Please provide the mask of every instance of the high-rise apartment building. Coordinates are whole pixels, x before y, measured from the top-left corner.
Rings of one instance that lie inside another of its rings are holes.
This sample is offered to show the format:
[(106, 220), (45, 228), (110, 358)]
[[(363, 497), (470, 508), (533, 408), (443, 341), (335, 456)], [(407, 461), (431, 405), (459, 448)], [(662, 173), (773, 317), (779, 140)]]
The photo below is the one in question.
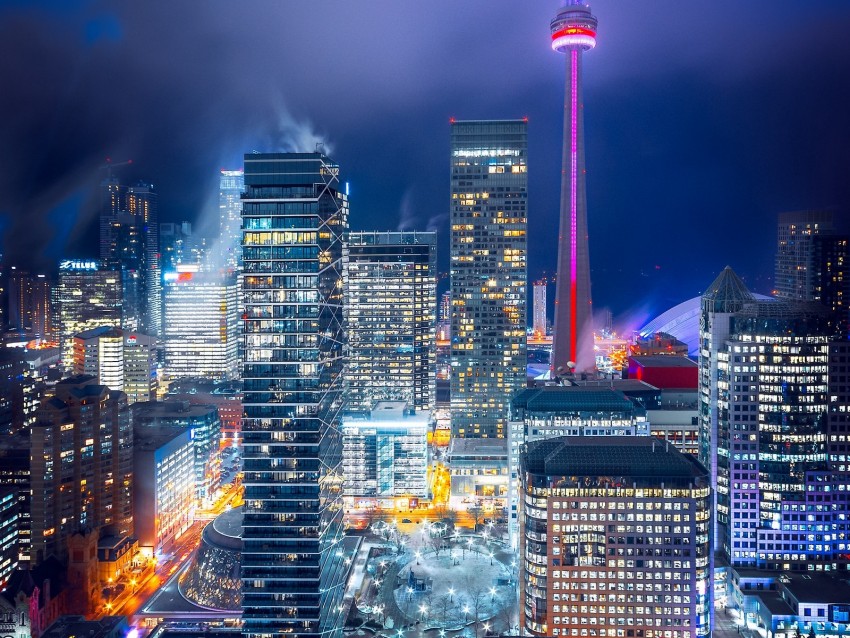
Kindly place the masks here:
[(434, 408), (436, 361), (436, 232), (351, 232), (349, 236), (345, 308), (349, 347), (349, 360), (347, 369), (348, 397), (347, 412), (369, 414), (377, 401), (402, 401), (420, 412)]
[(819, 302), (834, 312), (846, 335), (850, 324), (850, 236), (836, 232), (833, 213), (829, 211), (799, 211), (779, 214), (777, 230), (777, 249), (775, 267), (775, 295), (782, 299)]
[(0, 434), (13, 434), (20, 431), (27, 431), (34, 422), (35, 414), (40, 398), (37, 379), (25, 357), (25, 350), (18, 348), (0, 348)]
[(452, 434), (456, 437), (505, 437), (508, 405), (512, 395), (526, 383), (527, 229), (527, 122), (523, 120), (453, 121), (451, 127), (451, 406)]
[(777, 228), (777, 250), (775, 264), (774, 294), (779, 298), (803, 301), (810, 301), (814, 299), (815, 280), (817, 275), (814, 265), (814, 238), (823, 235), (831, 235), (834, 231), (834, 220), (832, 211), (799, 211), (780, 213)]
[(532, 329), (535, 337), (541, 337), (547, 335), (547, 283), (544, 279), (543, 281), (538, 281), (533, 284), (533, 316)]
[(60, 319), (60, 337), (63, 356), (63, 364), (69, 371), (73, 366), (73, 336), (81, 332), (100, 326), (117, 326), (122, 325), (123, 293), (121, 268), (116, 264), (102, 261), (86, 260), (65, 260), (60, 263), (59, 270), (58, 296)]
[(11, 435), (3, 433), (0, 437), (0, 490), (12, 489), (17, 493), (19, 519), (17, 527), (18, 547), (18, 563), (22, 568), (30, 565), (31, 502), (32, 494), (30, 480), (30, 437), (28, 429)]
[(159, 336), (162, 326), (162, 301), (158, 219), (158, 196), (151, 184), (141, 182), (133, 186), (121, 185), (116, 178), (108, 178), (101, 186), (100, 237), (100, 259), (116, 261), (121, 266), (125, 305), (123, 326), (131, 330), (140, 330), (155, 336)]
[(250, 638), (293, 635), (332, 638), (342, 634), (343, 562), (341, 552), (342, 524), (342, 494), (340, 418), (344, 400), (343, 247), (348, 229), (348, 198), (340, 187), (339, 166), (321, 152), (249, 154), (245, 156), (245, 189), (242, 216), (245, 307), (245, 360), (243, 368), (244, 520), (242, 563), (243, 635)]
[(18, 568), (20, 556), (20, 543), (19, 536), (23, 521), (18, 491), (15, 487), (0, 485), (0, 591), (5, 588), (11, 574)]
[(630, 636), (648, 638), (693, 638), (710, 635), (712, 609), (711, 491), (708, 473), (694, 458), (650, 437), (561, 437), (530, 443), (521, 457), (520, 600), (520, 621), (525, 633), (534, 636)]
[(238, 353), (240, 329), (236, 280), (234, 275), (222, 276), (217, 273), (181, 272), (169, 273), (166, 279), (164, 299), (165, 313), (164, 336), (164, 372), (169, 378), (192, 377), (202, 377), (214, 379), (233, 379), (238, 377)]
[(51, 300), (52, 286), (49, 278), (43, 274), (32, 275), (15, 267), (10, 267), (8, 279), (8, 328), (26, 333), (39, 338), (48, 339), (53, 336), (53, 310)]
[(68, 541), (71, 536), (85, 530), (99, 531), (108, 526), (120, 537), (133, 535), (132, 500), (132, 425), (125, 394), (98, 384), (93, 376), (78, 376), (59, 381), (55, 389), (55, 396), (42, 402), (37, 415), (37, 422), (31, 429), (30, 447), (31, 469), (31, 550), (33, 563), (39, 563), (52, 554), (61, 559), (68, 557)]
[(588, 6), (576, 0), (570, 0), (550, 23), (552, 50), (566, 54), (566, 80), (565, 87), (561, 195), (553, 346), (550, 366), (554, 373), (567, 372), (571, 364), (579, 373), (595, 369), (592, 316), (584, 148), (584, 113), (582, 97), (582, 53), (595, 47), (598, 22)]
[(238, 272), (242, 264), (242, 249), (241, 212), (242, 208), (241, 195), (244, 190), (245, 181), (243, 170), (229, 170), (221, 169), (220, 174), (219, 205), (220, 217), (219, 246), (221, 254), (221, 261), (220, 266), (231, 272)]
[(194, 267), (200, 270), (208, 252), (208, 247), (206, 238), (193, 234), (192, 223), (184, 221), (179, 223), (159, 223), (159, 237), (161, 254), (160, 261), (160, 266), (163, 274)]

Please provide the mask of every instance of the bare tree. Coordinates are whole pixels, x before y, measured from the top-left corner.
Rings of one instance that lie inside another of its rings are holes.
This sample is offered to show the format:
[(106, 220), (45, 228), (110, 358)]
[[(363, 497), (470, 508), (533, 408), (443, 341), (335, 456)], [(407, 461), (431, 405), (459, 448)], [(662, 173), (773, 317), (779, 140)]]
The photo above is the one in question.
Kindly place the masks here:
[(484, 511), (480, 504), (475, 503), (466, 510), (472, 519), (474, 524), (474, 531), (477, 531), (479, 526), (484, 518)]
[(438, 617), (441, 623), (445, 625), (448, 617), (449, 611), (453, 605), (453, 602), (448, 594), (444, 594), (436, 599), (435, 603), (436, 605), (436, 609), (439, 613)]
[(486, 608), (488, 592), (486, 588), (474, 582), (472, 578), (467, 578), (466, 584), (467, 604), (470, 611), (470, 616), (473, 622), (475, 635), (478, 638), (478, 632), (483, 613)]
[(510, 593), (500, 598), (500, 608), (498, 614), (498, 619), (502, 622), (503, 628), (499, 635), (512, 635), (514, 616), (514, 612), (517, 607), (515, 596)]
[(429, 535), (428, 542), (429, 546), (433, 549), (436, 557), (440, 557), (439, 556), (440, 551), (446, 547), (445, 540), (442, 536), (438, 535)]

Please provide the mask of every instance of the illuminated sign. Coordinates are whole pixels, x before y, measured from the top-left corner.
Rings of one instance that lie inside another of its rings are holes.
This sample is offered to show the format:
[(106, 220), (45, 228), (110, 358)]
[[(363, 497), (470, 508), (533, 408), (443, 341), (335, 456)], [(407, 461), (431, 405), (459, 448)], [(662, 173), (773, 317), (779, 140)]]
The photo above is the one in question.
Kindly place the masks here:
[(64, 260), (60, 262), (60, 270), (83, 270), (94, 271), (98, 270), (99, 266), (98, 262), (93, 260)]

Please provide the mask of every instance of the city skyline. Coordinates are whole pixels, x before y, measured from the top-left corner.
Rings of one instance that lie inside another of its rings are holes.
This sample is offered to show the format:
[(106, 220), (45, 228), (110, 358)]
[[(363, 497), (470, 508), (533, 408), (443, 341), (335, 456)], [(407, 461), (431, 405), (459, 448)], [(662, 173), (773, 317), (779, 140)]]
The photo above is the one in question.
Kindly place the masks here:
[[(0, 128), (7, 174), (0, 178), (0, 200), (6, 259), (55, 263), (59, 257), (91, 254), (93, 223), (75, 223), (92, 212), (91, 195), (105, 174), (97, 169), (108, 156), (135, 164), (115, 170), (123, 181), (152, 180), (161, 194), (161, 220), (190, 219), (215, 208), (215, 182), (220, 168), (236, 168), (241, 152), (310, 146), (321, 137), (337, 160), (347, 166), (352, 189), (352, 228), (439, 230), (441, 270), (446, 270), (448, 206), (443, 165), (448, 118), (529, 117), (530, 206), (529, 236), (541, 248), (528, 256), (531, 278), (554, 269), (553, 226), (559, 180), (555, 131), (560, 130), (562, 62), (545, 42), (546, 24), (559, 3), (552, 1), (519, 11), (510, 3), (489, 4), (485, 26), (499, 27), (505, 38), (483, 40), (493, 28), (469, 29), (481, 14), (472, 5), (459, 10), (438, 2), (430, 13), (413, 7), (400, 18), (422, 31), (407, 45), (410, 29), (387, 29), (386, 8), (376, 2), (362, 26), (339, 33), (337, 26), (351, 23), (346, 8), (329, 17), (334, 44), (310, 66), (288, 64), (298, 50), (274, 49), (282, 39), (261, 37), (278, 16), (287, 17), (285, 29), (311, 26), (318, 14), (310, 8), (246, 7), (243, 22), (260, 30), (255, 45), (281, 62), (254, 106), (236, 98), (260, 79), (235, 43), (242, 31), (224, 29), (222, 14), (151, 6), (143, 17), (128, 7), (105, 13), (84, 2), (60, 7), (50, 2), (0, 9), (12, 31), (2, 46), (6, 59), (33, 60), (7, 72), (14, 86), (20, 72), (49, 78), (44, 60), (53, 61), (77, 82), (60, 81), (42, 97), (25, 90), (14, 101), (0, 97), (0, 112), (12, 114)], [(822, 1), (808, 5), (805, 15), (789, 2), (736, 7), (740, 19), (727, 24), (722, 4), (617, 6), (603, 0), (590, 7), (605, 25), (598, 38), (605, 44), (589, 60), (586, 87), (588, 196), (594, 207), (590, 231), (595, 304), (621, 314), (640, 303), (627, 292), (640, 289), (653, 314), (700, 292), (712, 273), (732, 263), (754, 291), (771, 290), (770, 243), (739, 256), (740, 242), (730, 241), (724, 230), (734, 221), (744, 235), (773, 235), (776, 213), (807, 208), (847, 210), (850, 194), (838, 167), (847, 164), (850, 130), (839, 114), (850, 104), (850, 92), (836, 81), (850, 58), (843, 38), (850, 11)], [(322, 92), (283, 90), (307, 83), (320, 70), (352, 91), (358, 85), (373, 89), (342, 112), (328, 106)], [(620, 256), (634, 245), (634, 233), (662, 232), (668, 238), (663, 252), (634, 251), (627, 263)], [(131, 80), (136, 100), (111, 101), (91, 78), (106, 73), (120, 86)], [(776, 46), (792, 34), (809, 34), (815, 51), (802, 63), (789, 48)], [(429, 171), (383, 160), (386, 154), (417, 154)], [(57, 228), (21, 237), (21, 225), (40, 216)], [(696, 260), (688, 238), (698, 232), (706, 252)], [(156, 53), (141, 48), (152, 28), (159, 45)], [(335, 55), (337, 45), (360, 52), (351, 61)], [(33, 130), (34, 122), (55, 121), (49, 135)], [(370, 43), (378, 32), (386, 38), (379, 51)], [(388, 60), (384, 46), (405, 54)], [(390, 165), (391, 175), (371, 169), (375, 165)], [(233, 83), (232, 91), (219, 85), (224, 75)], [(216, 106), (207, 100), (215, 80)], [(724, 47), (716, 46), (716, 33), (723, 31)], [(209, 51), (198, 60), (186, 50)], [(192, 16), (193, 30), (180, 28)], [(16, 32), (30, 35), (26, 45)], [(639, 229), (625, 227), (638, 218)], [(634, 58), (653, 61), (635, 66)]]

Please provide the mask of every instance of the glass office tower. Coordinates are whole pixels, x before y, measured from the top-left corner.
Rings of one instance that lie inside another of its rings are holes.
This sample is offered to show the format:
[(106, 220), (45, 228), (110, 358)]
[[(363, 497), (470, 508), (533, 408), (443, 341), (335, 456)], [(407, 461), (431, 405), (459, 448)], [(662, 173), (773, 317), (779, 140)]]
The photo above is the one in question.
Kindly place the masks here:
[(342, 496), (340, 414), (343, 404), (344, 339), (343, 312), (343, 246), (348, 227), (348, 200), (339, 187), (339, 166), (322, 153), (273, 153), (245, 155), (245, 191), (242, 202), (245, 315), (244, 325), (245, 359), (243, 368), (244, 412), (244, 548), (242, 552), (243, 636), (255, 638), (341, 636), (344, 577), (342, 550)]
[(418, 412), (433, 409), (434, 403), (436, 363), (436, 232), (351, 232), (349, 238), (346, 312), (349, 346), (348, 379), (348, 412), (368, 415), (377, 401), (403, 401)]
[(498, 121), (454, 121), (451, 127), (451, 402), (452, 436), (457, 437), (505, 437), (509, 399), (526, 384), (526, 362), (527, 152), (527, 122), (523, 120)]

